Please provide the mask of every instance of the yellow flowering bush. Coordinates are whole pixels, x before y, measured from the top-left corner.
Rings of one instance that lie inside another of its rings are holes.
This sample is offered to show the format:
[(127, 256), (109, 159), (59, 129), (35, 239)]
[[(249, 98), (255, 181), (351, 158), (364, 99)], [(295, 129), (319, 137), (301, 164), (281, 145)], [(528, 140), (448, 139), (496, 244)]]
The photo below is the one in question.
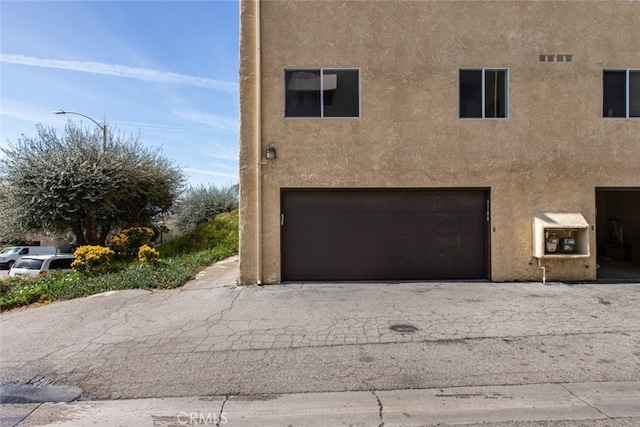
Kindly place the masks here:
[(156, 264), (161, 262), (160, 254), (157, 250), (145, 244), (139, 248), (138, 255), (138, 259), (141, 263), (152, 264)]
[(111, 238), (110, 245), (114, 252), (121, 258), (133, 258), (138, 252), (140, 247), (149, 243), (155, 234), (152, 229), (148, 227), (131, 227), (123, 230)]
[(74, 261), (71, 266), (74, 270), (86, 273), (93, 273), (106, 271), (109, 267), (111, 259), (114, 255), (113, 251), (107, 247), (86, 245), (78, 247), (75, 252), (76, 259)]
[(118, 251), (123, 250), (126, 248), (128, 241), (128, 237), (124, 234), (121, 232), (112, 237), (110, 241), (110, 246), (114, 251)]

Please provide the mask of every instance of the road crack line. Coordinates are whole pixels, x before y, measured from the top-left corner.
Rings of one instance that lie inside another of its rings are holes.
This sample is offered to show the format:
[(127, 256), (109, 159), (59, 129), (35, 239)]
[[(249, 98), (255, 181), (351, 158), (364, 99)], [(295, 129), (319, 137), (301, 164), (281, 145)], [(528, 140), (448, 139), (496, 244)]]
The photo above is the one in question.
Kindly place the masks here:
[(593, 409), (594, 409), (608, 419), (613, 419), (609, 415), (605, 413), (600, 409), (599, 408), (592, 405), (588, 402), (583, 399), (568, 388), (567, 388), (565, 384), (560, 384), (563, 388), (569, 392), (569, 393), (580, 401), (588, 406)]
[(380, 400), (376, 390), (373, 390), (372, 393), (375, 397), (377, 401), (379, 410), (379, 415), (380, 423), (378, 427), (384, 427), (385, 425), (384, 421), (383, 420), (383, 406), (381, 400)]
[[(224, 412), (224, 409), (225, 405), (229, 399), (229, 396), (225, 396), (221, 406), (220, 412), (218, 415), (218, 420), (216, 424), (216, 427), (220, 427), (222, 422), (224, 425), (228, 421)], [(224, 417), (224, 424), (222, 421), (223, 419), (223, 415)]]

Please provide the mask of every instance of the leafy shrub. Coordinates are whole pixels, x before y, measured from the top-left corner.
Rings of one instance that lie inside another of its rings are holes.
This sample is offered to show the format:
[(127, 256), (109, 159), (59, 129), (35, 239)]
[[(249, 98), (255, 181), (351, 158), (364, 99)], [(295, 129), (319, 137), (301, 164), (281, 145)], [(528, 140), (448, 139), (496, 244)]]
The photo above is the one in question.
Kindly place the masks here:
[(114, 256), (114, 252), (110, 249), (102, 246), (88, 246), (81, 246), (76, 249), (75, 253), (76, 258), (71, 266), (74, 270), (85, 273), (99, 273), (109, 271), (111, 258)]
[[(36, 278), (10, 277), (0, 281), (0, 310), (4, 311), (19, 306), (56, 300), (66, 300), (112, 290), (131, 289), (176, 288), (193, 279), (199, 270), (215, 262), (236, 254), (238, 250), (238, 211), (219, 215), (214, 219), (203, 225), (194, 232), (173, 240), (159, 247), (161, 254), (166, 257), (162, 262), (152, 264), (148, 263), (126, 262), (115, 263), (111, 261), (101, 264), (102, 268), (89, 268), (88, 272), (99, 270), (100, 274), (88, 274), (77, 271), (67, 274), (54, 273)], [(85, 246), (76, 249), (76, 257), (85, 265), (89, 265), (85, 251), (92, 261), (97, 252), (106, 253), (105, 257), (110, 260), (114, 253), (107, 248), (98, 246)], [(190, 253), (181, 253), (184, 244)]]
[(206, 223), (201, 225), (191, 232), (158, 246), (157, 248), (161, 255), (165, 257), (204, 250), (214, 249), (221, 254), (223, 258), (237, 254), (238, 250), (238, 223), (239, 215), (237, 210), (220, 214)]
[(238, 206), (238, 185), (229, 187), (218, 187), (212, 185), (208, 187), (202, 186), (188, 188), (183, 197), (179, 200), (172, 218), (175, 232), (180, 235), (193, 231), (200, 225), (205, 223), (220, 213), (234, 211)]
[(37, 303), (52, 301), (60, 298), (64, 294), (70, 283), (75, 284), (78, 288), (82, 288), (82, 276), (78, 273), (62, 273), (54, 272), (44, 276), (22, 276), (5, 278), (1, 281), (2, 285), (0, 288), (0, 310), (6, 310), (15, 307)]
[(144, 245), (139, 248), (138, 255), (138, 259), (141, 263), (148, 264), (157, 264), (161, 261), (159, 252), (147, 245)]
[(43, 288), (36, 278), (30, 277), (17, 277), (13, 278), (8, 278), (3, 280), (4, 284), (2, 294), (2, 298), (0, 302), (0, 308), (3, 310), (16, 306), (27, 305), (40, 301), (43, 295)]
[(134, 227), (132, 228), (128, 228), (115, 235), (111, 239), (110, 246), (115, 253), (120, 258), (131, 258), (135, 257), (142, 246), (148, 244), (154, 236), (154, 233), (152, 229), (147, 227)]

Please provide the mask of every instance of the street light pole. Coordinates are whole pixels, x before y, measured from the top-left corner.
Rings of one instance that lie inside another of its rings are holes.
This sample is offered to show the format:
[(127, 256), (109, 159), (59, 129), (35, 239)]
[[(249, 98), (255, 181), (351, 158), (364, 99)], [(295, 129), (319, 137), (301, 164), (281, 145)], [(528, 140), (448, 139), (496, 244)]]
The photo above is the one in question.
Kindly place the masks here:
[(103, 132), (103, 148), (106, 152), (107, 138), (107, 127), (106, 122), (102, 125), (92, 118), (88, 116), (81, 113), (71, 111), (57, 110), (52, 112), (55, 114), (74, 114), (79, 115), (88, 119), (97, 125)]

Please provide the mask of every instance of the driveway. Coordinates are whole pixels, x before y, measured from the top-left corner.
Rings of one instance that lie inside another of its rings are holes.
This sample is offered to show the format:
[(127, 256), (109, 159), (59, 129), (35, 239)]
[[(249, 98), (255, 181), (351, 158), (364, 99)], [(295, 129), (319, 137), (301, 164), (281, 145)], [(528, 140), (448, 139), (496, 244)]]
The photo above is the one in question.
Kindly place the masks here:
[(233, 258), (208, 268), (183, 288), (170, 290), (126, 290), (0, 314), (2, 345), (0, 383), (15, 385), (75, 385), (82, 390), (81, 399), (121, 399), (167, 397), (238, 395), (269, 393), (332, 392), (552, 383), (636, 381), (640, 375), (640, 284), (575, 285), (530, 283), (326, 283), (236, 287), (237, 259)]

